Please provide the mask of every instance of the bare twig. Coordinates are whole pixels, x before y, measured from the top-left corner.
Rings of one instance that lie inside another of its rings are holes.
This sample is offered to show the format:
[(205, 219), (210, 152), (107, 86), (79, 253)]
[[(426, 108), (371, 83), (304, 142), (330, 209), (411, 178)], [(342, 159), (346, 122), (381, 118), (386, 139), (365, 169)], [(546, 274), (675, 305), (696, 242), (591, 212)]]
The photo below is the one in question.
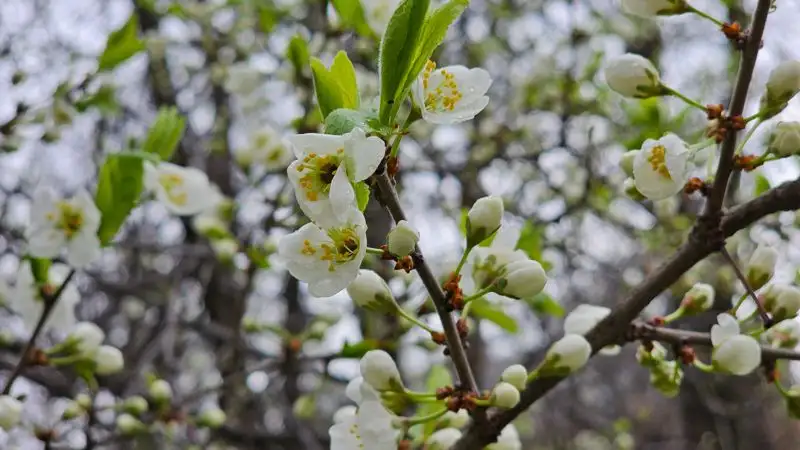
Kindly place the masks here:
[(25, 366), (28, 362), (30, 355), (34, 348), (36, 340), (43, 330), (48, 319), (54, 308), (68, 284), (75, 275), (75, 271), (73, 268), (59, 287), (52, 295), (48, 295), (44, 292), (42, 292), (44, 307), (40, 317), (23, 351), (19, 361), (13, 370), (5, 384), (2, 394), (6, 395), (10, 393), (13, 383), (21, 374)]
[(760, 316), (766, 328), (769, 328), (772, 322), (771, 318), (767, 313), (762, 303), (748, 282), (746, 277), (736, 262), (730, 254), (727, 249), (723, 247), (721, 252), (728, 263), (732, 266), (737, 277), (740, 281), (751, 298), (752, 298), (756, 305)]

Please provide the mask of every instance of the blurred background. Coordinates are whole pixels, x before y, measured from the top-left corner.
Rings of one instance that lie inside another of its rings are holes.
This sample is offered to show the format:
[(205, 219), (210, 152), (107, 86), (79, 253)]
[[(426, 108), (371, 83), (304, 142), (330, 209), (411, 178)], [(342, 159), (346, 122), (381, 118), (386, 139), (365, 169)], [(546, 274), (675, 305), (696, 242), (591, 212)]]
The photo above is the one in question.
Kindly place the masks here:
[[(96, 411), (89, 419), (59, 420), (68, 400), (88, 390), (73, 372), (49, 367), (28, 368), (12, 392), (26, 395), (25, 427), (0, 436), (0, 448), (102, 448), (327, 449), (332, 414), (347, 401), (343, 386), (358, 373), (358, 358), (366, 349), (383, 348), (397, 356), (407, 385), (423, 389), (433, 367), (448, 363), (440, 350), (396, 318), (357, 312), (345, 292), (328, 299), (312, 298), (273, 255), (277, 239), (304, 223), (284, 173), (291, 158), (279, 137), (320, 128), (308, 61), (309, 54), (328, 62), (343, 48), (356, 64), (362, 99), (370, 102), (377, 92), (377, 42), (396, 1), (363, 0), (369, 27), (345, 24), (326, 0), (69, 0), (1, 0), (0, 15), (0, 277), (13, 288), (24, 245), (32, 188), (44, 182), (68, 193), (95, 186), (97, 169), (105, 154), (136, 148), (160, 106), (176, 106), (189, 124), (172, 162), (203, 169), (232, 203), (228, 224), (236, 245), (216, 245), (188, 219), (176, 218), (155, 201), (143, 200), (104, 256), (74, 278), (82, 298), (76, 309), (79, 318), (99, 324), (126, 358), (123, 374), (101, 378)], [(707, 118), (672, 99), (629, 101), (610, 91), (601, 79), (604, 60), (629, 51), (653, 60), (666, 82), (703, 103), (726, 103), (738, 62), (737, 53), (711, 23), (690, 15), (651, 21), (624, 14), (613, 0), (474, 0), (435, 56), (438, 65), (458, 64), (488, 69), (493, 76), (489, 107), (472, 121), (447, 127), (416, 123), (401, 147), (399, 185), (411, 221), (421, 231), (421, 248), (438, 273), (447, 274), (460, 256), (462, 212), (483, 195), (501, 195), (507, 203), (506, 225), (522, 229), (520, 248), (546, 265), (550, 279), (545, 294), (527, 302), (488, 304), (476, 312), (468, 351), (480, 385), (488, 390), (508, 364), (536, 365), (549, 343), (562, 335), (563, 314), (581, 302), (612, 307), (682, 242), (702, 203), (698, 197), (685, 195), (656, 203), (632, 201), (623, 194), (622, 153), (670, 130), (692, 143), (702, 140)], [(796, 449), (800, 430), (762, 375), (719, 377), (688, 370), (679, 396), (668, 400), (650, 386), (648, 372), (637, 365), (630, 345), (617, 357), (598, 357), (515, 421), (526, 449), (571, 450)], [(781, 60), (798, 58), (800, 3), (778, 0), (769, 19), (746, 114), (754, 113), (768, 73)], [(167, 380), (173, 388), (175, 417), (145, 417), (152, 432), (130, 440), (115, 433), (113, 404), (144, 392), (153, 376)], [(800, 256), (796, 215), (784, 212), (734, 236), (731, 246), (744, 261), (759, 242), (781, 248), (779, 280), (793, 281)], [(662, 314), (673, 308), (693, 281), (713, 283), (720, 311), (743, 292), (727, 266), (712, 258), (696, 266), (681, 282), (655, 300), (646, 314)], [(146, 49), (110, 72), (96, 74), (97, 60), (109, 33), (133, 17)], [(795, 161), (783, 161), (737, 177), (732, 202), (740, 202), (799, 174)], [(13, 368), (30, 331), (10, 308), (0, 310), (0, 380)], [(426, 296), (415, 276), (393, 271), (391, 266), (369, 257), (366, 264), (386, 277), (397, 297), (410, 310), (426, 309)], [(756, 0), (698, 0), (692, 4), (721, 19), (746, 24)], [(212, 432), (198, 429), (180, 418), (217, 405), (227, 413), (226, 425)], [(370, 245), (380, 246), (393, 223), (379, 204), (367, 208)], [(716, 320), (714, 312), (680, 325), (704, 331)], [(34, 438), (34, 429), (55, 431), (57, 437), (48, 447)], [(749, 142), (746, 152), (760, 149), (770, 128), (766, 126)], [(800, 111), (793, 102), (780, 118), (798, 119)], [(57, 332), (39, 340), (42, 347), (61, 339)], [(7, 302), (14, 289), (0, 290)]]

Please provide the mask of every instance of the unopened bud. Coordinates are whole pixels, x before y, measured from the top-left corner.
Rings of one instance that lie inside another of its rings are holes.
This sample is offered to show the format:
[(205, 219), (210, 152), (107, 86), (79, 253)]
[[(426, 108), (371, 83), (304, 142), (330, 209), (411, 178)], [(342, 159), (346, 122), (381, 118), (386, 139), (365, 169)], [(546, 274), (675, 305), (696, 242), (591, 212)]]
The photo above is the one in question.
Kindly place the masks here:
[(293, 413), (295, 417), (302, 419), (308, 419), (313, 417), (316, 411), (316, 398), (312, 395), (300, 395), (295, 401), (293, 405)]
[(760, 289), (763, 286), (772, 278), (777, 260), (778, 254), (775, 249), (767, 246), (759, 245), (755, 251), (751, 256), (748, 262), (746, 270), (746, 276), (749, 286), (754, 290)]
[(780, 157), (787, 157), (793, 155), (800, 154), (800, 122), (779, 122), (770, 136), (768, 146), (768, 151)]
[(627, 176), (632, 177), (633, 173), (634, 160), (636, 156), (641, 150), (632, 150), (624, 153), (620, 160), (620, 167)]
[(525, 390), (528, 374), (527, 370), (523, 365), (518, 364), (507, 367), (501, 375), (501, 380), (510, 384), (519, 390)]
[(224, 424), (226, 420), (226, 416), (225, 412), (218, 408), (211, 408), (203, 411), (199, 416), (197, 420), (197, 424), (202, 427), (205, 427), (213, 429), (219, 428)]
[(382, 350), (370, 350), (360, 359), (360, 371), (364, 381), (378, 391), (393, 391), (398, 392), (403, 390), (403, 383), (399, 371), (395, 362), (388, 353)]
[(396, 312), (399, 306), (396, 302), (392, 293), (388, 286), (381, 276), (372, 270), (360, 269), (358, 275), (355, 280), (347, 287), (347, 291), (356, 305), (362, 308), (380, 313), (387, 314)]
[(418, 231), (411, 227), (407, 221), (401, 219), (397, 224), (388, 234), (387, 239), (387, 244), (388, 250), (393, 256), (402, 257), (408, 255), (413, 252), (420, 236)]
[(119, 432), (124, 435), (132, 435), (144, 432), (146, 428), (143, 423), (134, 417), (128, 414), (123, 413), (118, 416), (116, 420), (116, 427)]
[(661, 84), (658, 70), (649, 60), (639, 55), (629, 53), (610, 59), (604, 71), (606, 82), (610, 88), (623, 96), (633, 98), (645, 98), (664, 95), (664, 90)]
[(795, 317), (800, 309), (800, 289), (792, 285), (778, 284), (772, 284), (764, 291), (763, 298), (763, 305), (766, 311), (772, 314), (774, 320), (779, 321)]
[(157, 379), (152, 382), (149, 387), (149, 394), (152, 399), (160, 403), (165, 403), (170, 401), (172, 397), (172, 389), (169, 383), (161, 379)]
[(545, 361), (538, 371), (542, 375), (546, 375), (564, 376), (579, 369), (585, 365), (591, 355), (591, 345), (583, 336), (575, 334), (568, 334), (553, 344), (547, 353)]
[(547, 282), (547, 276), (541, 264), (536, 261), (527, 259), (513, 262), (505, 266), (504, 273), (500, 279), (498, 293), (505, 296), (520, 299), (532, 298), (543, 290)]
[(518, 389), (509, 383), (505, 382), (500, 382), (493, 389), (490, 402), (494, 406), (505, 408), (511, 408), (517, 405), (520, 400), (520, 393)]
[(709, 310), (713, 305), (715, 297), (715, 293), (714, 289), (711, 285), (704, 283), (696, 283), (685, 295), (681, 303), (680, 307), (683, 308), (685, 314), (698, 314)]
[(479, 198), (468, 212), (466, 228), (467, 236), (467, 246), (472, 247), (487, 239), (497, 231), (500, 227), (504, 209), (503, 201), (500, 197), (492, 196)]
[(147, 401), (144, 397), (137, 395), (126, 398), (122, 404), (123, 411), (135, 416), (139, 416), (143, 414), (148, 411), (149, 405)]

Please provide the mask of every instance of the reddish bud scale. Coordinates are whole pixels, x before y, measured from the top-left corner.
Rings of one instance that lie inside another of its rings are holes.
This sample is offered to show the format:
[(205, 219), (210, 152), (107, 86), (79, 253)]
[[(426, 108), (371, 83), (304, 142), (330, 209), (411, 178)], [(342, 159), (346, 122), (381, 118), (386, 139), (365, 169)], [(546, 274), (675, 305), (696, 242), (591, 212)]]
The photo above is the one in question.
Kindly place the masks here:
[(662, 326), (666, 323), (663, 316), (655, 316), (649, 322), (651, 325), (656, 326)]
[(746, 171), (751, 171), (758, 167), (756, 164), (757, 160), (760, 157), (753, 155), (737, 155), (734, 160), (735, 168)]
[(451, 386), (443, 386), (445, 387), (437, 388), (436, 391), (436, 399), (439, 400), (443, 400), (451, 396), (455, 391), (455, 389)]
[(457, 330), (459, 334), (460, 338), (464, 339), (468, 336), (469, 328), (466, 319), (461, 318), (457, 320), (456, 325)]
[(707, 105), (706, 104), (707, 118), (710, 120), (721, 118), (724, 107), (722, 104), (711, 104)]
[(696, 356), (693, 348), (688, 346), (684, 346), (680, 348), (679, 355), (683, 364), (688, 365), (692, 364), (694, 361)]
[(701, 179), (697, 177), (693, 177), (689, 179), (684, 188), (684, 193), (689, 194), (699, 191), (703, 191), (705, 187), (705, 182)]
[(446, 338), (444, 334), (440, 332), (432, 332), (431, 334), (431, 338), (436, 344), (441, 345), (445, 345), (446, 343)]

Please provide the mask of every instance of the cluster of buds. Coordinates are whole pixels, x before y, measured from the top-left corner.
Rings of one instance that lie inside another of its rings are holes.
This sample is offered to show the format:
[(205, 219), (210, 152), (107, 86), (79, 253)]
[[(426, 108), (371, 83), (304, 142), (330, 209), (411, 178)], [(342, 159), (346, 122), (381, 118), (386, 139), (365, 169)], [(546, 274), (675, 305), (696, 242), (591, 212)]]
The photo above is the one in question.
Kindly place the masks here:
[(726, 115), (724, 111), (724, 106), (719, 104), (706, 105), (707, 117), (709, 121), (706, 130), (706, 137), (714, 138), (717, 143), (721, 143), (726, 137), (729, 130), (739, 131), (746, 128), (746, 123), (741, 115), (731, 116)]
[(457, 275), (452, 272), (443, 287), (448, 308), (452, 310), (461, 310), (465, 307), (463, 292), (459, 284), (461, 280), (461, 275)]
[[(650, 381), (653, 386), (666, 397), (671, 398), (678, 394), (683, 375), (683, 371), (677, 361), (671, 360), (667, 360), (667, 351), (665, 347), (657, 342), (647, 341), (643, 341), (636, 354), (636, 359), (641, 366), (647, 368), (650, 373)], [(676, 353), (680, 355), (683, 363), (686, 364), (691, 363), (689, 356), (694, 354), (689, 347), (685, 348), (689, 350), (684, 351), (684, 347), (679, 347)]]
[(410, 273), (415, 267), (414, 261), (412, 255), (407, 255), (400, 257), (393, 255), (389, 250), (387, 245), (383, 245), (380, 247), (383, 251), (383, 254), (381, 256), (381, 260), (390, 261), (394, 261), (395, 265), (394, 270), (403, 270), (407, 273)]
[(461, 410), (473, 411), (477, 406), (477, 400), (486, 400), (489, 396), (480, 396), (476, 393), (458, 386), (444, 386), (436, 390), (436, 400), (446, 400), (445, 405), (450, 412), (457, 413)]
[(727, 39), (733, 43), (737, 49), (743, 49), (749, 34), (747, 31), (742, 31), (741, 26), (738, 22), (729, 23), (725, 22), (721, 27), (721, 30)]

